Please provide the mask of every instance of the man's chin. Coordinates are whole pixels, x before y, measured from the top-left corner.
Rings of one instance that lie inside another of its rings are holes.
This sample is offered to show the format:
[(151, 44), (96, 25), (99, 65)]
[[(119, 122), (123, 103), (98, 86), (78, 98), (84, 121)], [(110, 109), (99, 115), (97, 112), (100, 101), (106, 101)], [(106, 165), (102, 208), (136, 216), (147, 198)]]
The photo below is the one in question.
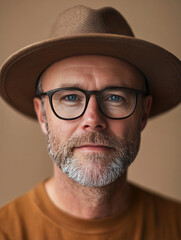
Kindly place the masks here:
[(93, 154), (89, 154), (89, 157), (84, 158), (77, 160), (76, 158), (66, 159), (65, 163), (61, 168), (63, 172), (76, 182), (84, 186), (91, 187), (102, 187), (107, 185), (115, 181), (118, 177), (122, 176), (122, 175), (127, 168), (128, 167), (123, 165), (125, 164), (122, 164), (120, 159), (108, 159), (107, 157), (105, 161), (105, 156), (100, 155), (100, 154), (95, 153)]

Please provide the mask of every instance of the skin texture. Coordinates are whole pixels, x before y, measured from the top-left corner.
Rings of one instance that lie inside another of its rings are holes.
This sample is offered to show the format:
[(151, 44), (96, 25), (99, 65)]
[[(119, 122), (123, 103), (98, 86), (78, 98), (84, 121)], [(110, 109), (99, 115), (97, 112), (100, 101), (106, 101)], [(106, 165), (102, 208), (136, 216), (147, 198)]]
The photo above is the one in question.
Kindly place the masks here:
[[(42, 80), (42, 87), (44, 92), (57, 88), (70, 86), (77, 87), (87, 90), (100, 90), (106, 87), (113, 86), (129, 87), (141, 90), (145, 89), (143, 77), (139, 71), (131, 65), (118, 59), (104, 56), (98, 56), (79, 56), (68, 58), (53, 64), (43, 73)], [(48, 180), (45, 185), (48, 195), (55, 205), (66, 212), (78, 217), (88, 219), (100, 218), (114, 214), (115, 212), (125, 210), (129, 205), (129, 195), (130, 197), (129, 185), (126, 180), (126, 172), (116, 180), (108, 185), (101, 187), (89, 187), (83, 186), (75, 182), (65, 174), (54, 163), (54, 172), (53, 177)], [(143, 130), (146, 124), (149, 114), (152, 100), (151, 95), (143, 98), (139, 95), (137, 107), (133, 115), (128, 118), (120, 120), (109, 119), (101, 114), (98, 108), (95, 96), (92, 94), (87, 109), (84, 115), (77, 119), (69, 121), (57, 118), (52, 111), (47, 97), (45, 97), (45, 109), (48, 125), (52, 136), (65, 142), (69, 140), (72, 136), (80, 136), (83, 134), (93, 132), (99, 132), (117, 137), (123, 141), (128, 141), (139, 132)], [(84, 153), (100, 152), (104, 154), (111, 154), (110, 149), (103, 146), (87, 145), (75, 149), (73, 153), (74, 157), (81, 158)], [(35, 97), (34, 102), (35, 110), (43, 133), (47, 136), (47, 128), (43, 114), (41, 100)]]

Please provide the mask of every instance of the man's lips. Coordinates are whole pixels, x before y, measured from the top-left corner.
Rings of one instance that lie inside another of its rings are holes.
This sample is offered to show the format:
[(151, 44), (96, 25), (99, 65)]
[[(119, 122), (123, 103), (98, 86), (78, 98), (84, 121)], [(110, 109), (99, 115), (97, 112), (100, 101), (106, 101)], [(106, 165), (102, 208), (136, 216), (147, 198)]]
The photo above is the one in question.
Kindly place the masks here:
[(85, 144), (87, 145), (82, 145), (75, 148), (76, 149), (84, 151), (95, 151), (93, 152), (98, 151), (107, 151), (112, 149), (111, 147), (103, 145)]

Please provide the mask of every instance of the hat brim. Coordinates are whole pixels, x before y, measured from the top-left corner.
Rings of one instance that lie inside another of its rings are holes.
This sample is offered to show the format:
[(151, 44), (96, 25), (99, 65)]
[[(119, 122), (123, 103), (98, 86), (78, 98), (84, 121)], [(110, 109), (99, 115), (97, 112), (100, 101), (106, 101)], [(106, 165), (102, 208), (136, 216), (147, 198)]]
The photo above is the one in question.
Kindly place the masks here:
[(181, 99), (181, 62), (176, 57), (166, 50), (154, 44), (132, 37), (128, 37), (120, 35), (110, 34), (84, 34), (67, 37), (52, 39), (30, 45), (20, 50), (7, 59), (7, 60), (2, 66), (0, 72), (0, 94), (9, 104), (19, 111), (29, 116), (34, 118), (36, 117), (33, 105), (33, 99), (35, 96), (36, 90), (35, 88), (37, 79), (42, 71), (46, 69), (49, 65), (59, 60), (72, 56), (90, 54), (111, 56), (122, 59), (136, 66), (147, 78), (150, 92), (153, 97), (153, 103), (150, 115), (150, 117), (157, 115), (170, 109), (180, 103)]

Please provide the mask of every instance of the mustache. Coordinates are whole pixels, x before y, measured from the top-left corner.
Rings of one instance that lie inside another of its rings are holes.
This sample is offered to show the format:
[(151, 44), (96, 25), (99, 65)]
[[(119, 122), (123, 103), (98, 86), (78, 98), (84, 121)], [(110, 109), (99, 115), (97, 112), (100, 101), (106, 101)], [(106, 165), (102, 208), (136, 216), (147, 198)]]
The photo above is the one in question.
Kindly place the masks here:
[(107, 146), (112, 148), (116, 148), (117, 146), (121, 147), (121, 142), (125, 140), (120, 141), (122, 140), (121, 139), (115, 136), (112, 136), (108, 134), (100, 132), (88, 132), (90, 133), (85, 133), (79, 136), (75, 136), (70, 138), (68, 142), (68, 145), (71, 149), (79, 147), (83, 145), (90, 144), (94, 144)]

